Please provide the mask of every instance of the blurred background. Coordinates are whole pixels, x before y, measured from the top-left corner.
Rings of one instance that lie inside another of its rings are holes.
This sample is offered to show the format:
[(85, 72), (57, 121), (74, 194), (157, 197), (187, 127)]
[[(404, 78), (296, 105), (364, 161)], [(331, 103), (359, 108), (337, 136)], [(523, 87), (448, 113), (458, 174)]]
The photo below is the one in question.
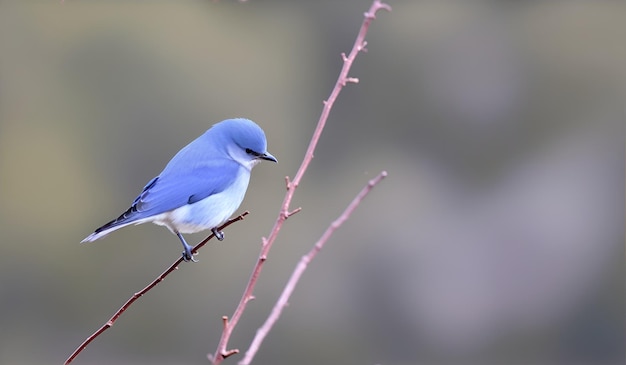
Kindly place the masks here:
[[(286, 223), (266, 265), (253, 300), (229, 344), (245, 352), (297, 262), (364, 184), (383, 169), (390, 173), (331, 240), (305, 274), (288, 307), (258, 354), (256, 364), (618, 364), (624, 361), (624, 134), (626, 63), (626, 5), (618, 1), (391, 1), (393, 13), (380, 12), (368, 35), (368, 52), (359, 55), (350, 75), (361, 80), (345, 88), (333, 110), (312, 163), (292, 203), (304, 209)], [(221, 335), (221, 316), (233, 313), (259, 251), (261, 238), (269, 233), (285, 193), (284, 177), (294, 175), (341, 66), (340, 53), (349, 51), (370, 1), (134, 1), (0, 1), (0, 364), (59, 364), (126, 301), (180, 255), (180, 242), (162, 227), (147, 225), (120, 230), (93, 244), (78, 243), (94, 229), (123, 212), (143, 187), (181, 147), (224, 118), (249, 117), (265, 128), (270, 150), (280, 162), (256, 167), (242, 210), (252, 211), (247, 219), (228, 228), (224, 242), (213, 242), (200, 252), (198, 264), (186, 264), (141, 300), (77, 358), (75, 364), (205, 364)], [(204, 239), (205, 234), (189, 235), (189, 243)]]

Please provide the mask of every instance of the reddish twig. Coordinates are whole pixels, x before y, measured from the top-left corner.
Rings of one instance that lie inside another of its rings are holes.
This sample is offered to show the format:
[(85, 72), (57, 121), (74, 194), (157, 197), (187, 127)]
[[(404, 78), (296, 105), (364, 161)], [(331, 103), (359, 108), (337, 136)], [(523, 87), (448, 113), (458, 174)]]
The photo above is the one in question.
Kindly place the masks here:
[(348, 56), (342, 53), (343, 65), (335, 85), (328, 99), (324, 101), (323, 109), (303, 160), (293, 180), (286, 176), (286, 185), (287, 191), (282, 204), (280, 212), (268, 237), (262, 239), (262, 247), (258, 258), (242, 296), (230, 320), (225, 316), (223, 331), (215, 353), (206, 355), (214, 365), (221, 363), (224, 359), (240, 351), (237, 349), (227, 349), (229, 340), (249, 301), (254, 298), (253, 293), (264, 263), (271, 248), (286, 219), (299, 211), (299, 208), (290, 212), (290, 205), (295, 191), (314, 156), (314, 152), (329, 115), (330, 111), (343, 87), (349, 82), (358, 83), (358, 78), (348, 77), (348, 73), (358, 53), (365, 50), (366, 43), (365, 39), (368, 29), (378, 10), (384, 9), (390, 11), (392, 7), (378, 0), (374, 0), (369, 10), (364, 15), (364, 19), (352, 49)]
[[(136, 293), (130, 298), (127, 301), (106, 323), (84, 341), (67, 359), (64, 364), (66, 365), (71, 363), (89, 344), (110, 327), (112, 327), (119, 317), (137, 300), (165, 279), (169, 274), (178, 269), (178, 265), (182, 263), (183, 259), (182, 256), (167, 269), (142, 290)], [(217, 229), (221, 231), (233, 223), (241, 220), (250, 213), (246, 210), (244, 213), (228, 221)], [(192, 248), (192, 254), (194, 254), (214, 237), (213, 233)]]
[(271, 313), (264, 323), (258, 330), (251, 344), (244, 357), (239, 363), (239, 365), (246, 365), (250, 364), (268, 333), (281, 315), (282, 311), (288, 304), (289, 299), (295, 288), (300, 278), (306, 269), (308, 265), (316, 256), (336, 230), (346, 221), (361, 202), (378, 183), (387, 176), (387, 172), (383, 171), (371, 180), (367, 184), (352, 201), (338, 218), (332, 222), (310, 251), (305, 255), (301, 259), (294, 270), (279, 298), (273, 308)]

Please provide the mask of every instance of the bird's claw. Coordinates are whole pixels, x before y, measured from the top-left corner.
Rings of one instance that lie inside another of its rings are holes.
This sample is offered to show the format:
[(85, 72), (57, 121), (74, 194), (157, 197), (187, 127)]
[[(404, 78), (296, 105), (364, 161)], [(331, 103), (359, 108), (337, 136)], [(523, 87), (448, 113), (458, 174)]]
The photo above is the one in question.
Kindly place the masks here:
[(183, 251), (182, 256), (183, 260), (186, 262), (197, 262), (199, 261), (195, 259), (192, 254), (191, 251)]
[(222, 241), (224, 238), (224, 233), (218, 230), (216, 229), (218, 228), (214, 228), (211, 230), (215, 237), (220, 241)]

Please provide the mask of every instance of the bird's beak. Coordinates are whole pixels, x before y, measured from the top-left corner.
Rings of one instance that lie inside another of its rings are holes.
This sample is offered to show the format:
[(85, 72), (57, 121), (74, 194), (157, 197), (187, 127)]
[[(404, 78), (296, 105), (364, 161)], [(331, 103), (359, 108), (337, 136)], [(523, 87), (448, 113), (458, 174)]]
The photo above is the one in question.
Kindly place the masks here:
[(271, 154), (268, 152), (262, 154), (258, 157), (264, 160), (272, 161), (277, 163), (277, 159)]

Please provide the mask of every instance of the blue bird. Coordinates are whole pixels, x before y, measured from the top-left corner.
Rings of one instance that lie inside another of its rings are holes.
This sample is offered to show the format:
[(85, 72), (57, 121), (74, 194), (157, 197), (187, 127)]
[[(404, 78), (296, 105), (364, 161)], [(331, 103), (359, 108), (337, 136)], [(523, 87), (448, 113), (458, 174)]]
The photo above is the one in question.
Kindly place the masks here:
[(150, 222), (166, 227), (179, 238), (184, 248), (183, 257), (185, 261), (196, 261), (191, 252), (191, 246), (184, 240), (183, 233), (194, 233), (210, 229), (220, 241), (224, 234), (216, 229), (237, 210), (244, 198), (249, 182), (251, 169), (262, 160), (278, 162), (267, 150), (267, 144), (264, 132), (257, 124), (248, 119), (238, 118), (225, 120), (214, 125), (203, 134), (183, 148), (173, 157), (160, 174), (148, 182), (129, 208), (117, 218), (98, 228), (81, 242), (90, 242), (99, 239), (116, 230), (131, 224), (140, 224)]

